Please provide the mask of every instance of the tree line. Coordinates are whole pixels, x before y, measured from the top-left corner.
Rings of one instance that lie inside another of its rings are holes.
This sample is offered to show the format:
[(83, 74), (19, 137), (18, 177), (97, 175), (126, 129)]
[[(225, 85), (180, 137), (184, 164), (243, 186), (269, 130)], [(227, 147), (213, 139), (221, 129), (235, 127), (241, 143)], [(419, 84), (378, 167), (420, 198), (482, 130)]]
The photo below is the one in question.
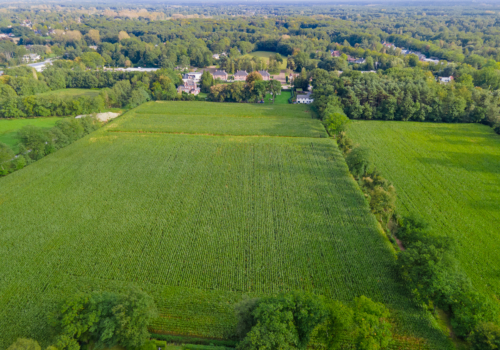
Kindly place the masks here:
[(313, 89), (314, 103), (320, 113), (324, 111), (332, 96), (337, 97), (346, 115), (351, 119), (361, 119), (448, 122), (485, 123), (499, 130), (500, 94), (499, 90), (492, 91), (474, 87), (466, 76), (452, 83), (444, 84), (437, 83), (432, 73), (410, 68), (402, 69), (393, 68), (386, 71), (382, 74), (362, 74), (356, 71), (349, 71), (341, 75), (323, 70), (318, 69), (311, 73)]
[[(360, 350), (373, 350), (385, 348), (393, 342), (391, 315), (388, 309), (382, 304), (363, 296), (357, 298), (349, 305), (317, 295), (301, 292), (289, 292), (260, 298), (250, 298), (246, 296), (238, 303), (233, 306), (236, 320), (234, 338), (237, 342), (237, 350), (280, 349), (306, 349), (314, 337), (314, 343), (331, 349), (339, 349), (347, 343), (352, 343)], [(51, 334), (52, 343), (46, 350), (78, 350), (82, 348), (110, 348), (118, 346), (128, 349), (150, 350), (148, 326), (159, 315), (154, 301), (148, 294), (136, 288), (132, 288), (124, 293), (109, 291), (96, 291), (88, 293), (78, 293), (61, 302), (47, 320), (52, 325)], [(34, 340), (21, 338), (12, 344), (7, 350), (41, 350), (40, 345)]]
[(216, 102), (262, 102), (268, 92), (273, 96), (273, 102), (276, 95), (281, 94), (281, 84), (279, 81), (275, 80), (264, 81), (260, 73), (256, 72), (251, 72), (246, 78), (245, 82), (240, 81), (229, 84), (215, 84), (210, 87), (210, 92), (207, 98), (208, 100)]

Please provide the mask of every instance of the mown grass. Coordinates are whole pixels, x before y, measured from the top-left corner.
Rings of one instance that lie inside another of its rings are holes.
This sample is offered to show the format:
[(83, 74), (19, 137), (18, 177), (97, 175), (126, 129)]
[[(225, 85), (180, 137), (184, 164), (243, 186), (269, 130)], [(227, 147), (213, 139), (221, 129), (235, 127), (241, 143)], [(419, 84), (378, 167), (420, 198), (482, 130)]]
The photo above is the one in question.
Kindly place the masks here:
[[(245, 295), (258, 296), (293, 290), (309, 291), (349, 303), (357, 296), (366, 295), (389, 306), (392, 312), (398, 337), (397, 348), (418, 349), (425, 338), (435, 348), (444, 349), (447, 343), (443, 333), (427, 314), (412, 304), (395, 280), (393, 248), (381, 231), (356, 183), (350, 176), (342, 155), (330, 138), (217, 136), (111, 132), (113, 125), (130, 119), (120, 117), (100, 130), (19, 171), (0, 179), (0, 274), (2, 278), (0, 285), (0, 348), (6, 347), (19, 336), (35, 338), (47, 346), (51, 340), (47, 315), (64, 299), (79, 291), (102, 290), (122, 291), (135, 285), (153, 295), (161, 314), (151, 325), (151, 332), (227, 339), (233, 334), (236, 321), (232, 306)], [(233, 115), (257, 115), (273, 124), (269, 110), (255, 105), (245, 104), (246, 112), (237, 104), (215, 104), (223, 119), (225, 106), (233, 107)], [(176, 114), (183, 109), (203, 117), (205, 113), (199, 102), (171, 104)], [(152, 103), (137, 109), (152, 112), (165, 109), (171, 103)], [(301, 119), (305, 106), (293, 106), (298, 113), (287, 120)]]
[(86, 89), (72, 88), (68, 88), (66, 89), (56, 90), (43, 93), (36, 95), (39, 96), (48, 96), (55, 95), (63, 97), (69, 96), (73, 97), (84, 96), (96, 96), (99, 94), (100, 90), (96, 89)]
[(491, 295), (497, 300), (500, 293), (500, 281), (499, 277), (500, 265), (500, 242), (498, 235), (500, 224), (500, 136), (487, 126), (474, 124), (446, 124), (399, 122), (355, 121), (348, 127), (348, 134), (356, 143), (372, 148), (375, 165), (387, 178), (394, 183), (398, 193), (398, 210), (402, 215), (411, 212), (419, 213), (429, 221), (437, 234), (454, 238), (456, 255), (462, 266), (477, 288)]
[(265, 104), (269, 104), (274, 105), (272, 104), (278, 105), (277, 104), (281, 105), (285, 104), (289, 104), (288, 100), (291, 96), (291, 92), (289, 91), (283, 91), (282, 90), (281, 95), (276, 96), (274, 103), (273, 102), (272, 97), (270, 94), (266, 94), (265, 100)]
[(47, 129), (51, 128), (55, 125), (57, 121), (62, 119), (59, 117), (42, 117), (38, 118), (9, 119), (0, 119), (0, 142), (4, 143), (11, 147), (14, 152), (18, 152), (18, 148), (19, 140), (17, 136), (18, 130), (27, 125), (31, 125)]
[(315, 114), (308, 106), (302, 106), (284, 105), (279, 103), (263, 105), (257, 104), (228, 104), (204, 102), (191, 103), (179, 102), (150, 102), (128, 113), (112, 126), (111, 130), (118, 131), (134, 131), (224, 135), (311, 137), (327, 137), (325, 130), (318, 120), (313, 118)]

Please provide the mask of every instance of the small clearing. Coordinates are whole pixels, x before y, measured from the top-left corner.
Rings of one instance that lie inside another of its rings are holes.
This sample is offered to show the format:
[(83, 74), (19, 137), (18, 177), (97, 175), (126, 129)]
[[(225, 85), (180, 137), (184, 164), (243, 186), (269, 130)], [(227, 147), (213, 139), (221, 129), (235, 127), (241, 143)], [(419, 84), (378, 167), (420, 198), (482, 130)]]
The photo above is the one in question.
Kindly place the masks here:
[[(121, 113), (106, 112), (104, 113), (100, 113), (96, 114), (96, 118), (100, 121), (102, 122), (106, 122), (119, 116)], [(89, 116), (91, 115), (79, 115), (74, 118), (80, 118)]]

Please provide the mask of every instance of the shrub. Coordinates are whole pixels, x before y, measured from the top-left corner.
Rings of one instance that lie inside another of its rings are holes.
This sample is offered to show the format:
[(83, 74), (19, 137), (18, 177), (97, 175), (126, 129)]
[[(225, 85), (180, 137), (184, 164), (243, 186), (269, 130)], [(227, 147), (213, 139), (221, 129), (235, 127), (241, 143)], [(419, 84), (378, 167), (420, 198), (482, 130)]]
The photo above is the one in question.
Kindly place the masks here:
[(12, 345), (7, 348), (7, 350), (41, 350), (41, 348), (37, 341), (29, 339), (19, 338)]
[(471, 334), (469, 338), (471, 345), (472, 350), (489, 350), (500, 349), (500, 328), (498, 325), (491, 323), (480, 323), (476, 328)]

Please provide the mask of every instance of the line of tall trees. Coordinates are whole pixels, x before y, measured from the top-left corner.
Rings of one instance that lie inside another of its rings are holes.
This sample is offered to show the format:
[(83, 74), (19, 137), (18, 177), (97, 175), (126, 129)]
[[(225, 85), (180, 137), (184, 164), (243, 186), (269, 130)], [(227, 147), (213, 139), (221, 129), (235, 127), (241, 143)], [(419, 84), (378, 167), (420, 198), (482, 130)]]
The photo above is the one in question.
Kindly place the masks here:
[(430, 72), (423, 72), (417, 69), (405, 68), (407, 69), (390, 69), (381, 74), (362, 74), (356, 71), (349, 71), (339, 76), (335, 73), (319, 69), (312, 72), (314, 92), (315, 105), (320, 112), (324, 109), (330, 95), (338, 96), (344, 112), (351, 119), (365, 119), (415, 121), (456, 122), (486, 123), (498, 130), (500, 110), (500, 90), (491, 91), (475, 87), (469, 81), (463, 80), (445, 84), (438, 83)]
[(281, 92), (281, 82), (274, 80), (264, 81), (259, 72), (252, 72), (247, 77), (245, 82), (235, 82), (231, 84), (218, 84), (214, 85), (210, 88), (210, 92), (208, 96), (208, 100), (216, 102), (258, 102), (263, 100), (268, 92), (274, 97)]

